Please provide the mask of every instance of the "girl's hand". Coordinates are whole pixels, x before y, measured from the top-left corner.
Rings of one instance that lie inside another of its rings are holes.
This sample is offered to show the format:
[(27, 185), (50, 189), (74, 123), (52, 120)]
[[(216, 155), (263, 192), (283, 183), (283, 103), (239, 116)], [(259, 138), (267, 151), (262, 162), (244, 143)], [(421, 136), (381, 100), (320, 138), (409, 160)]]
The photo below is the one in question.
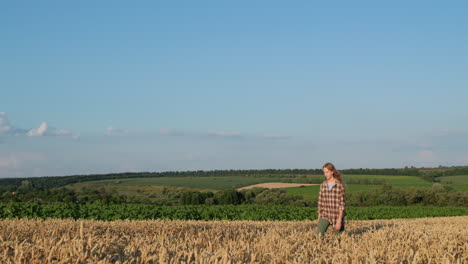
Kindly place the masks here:
[(342, 225), (341, 221), (338, 221), (334, 226), (335, 230), (338, 231), (340, 230)]

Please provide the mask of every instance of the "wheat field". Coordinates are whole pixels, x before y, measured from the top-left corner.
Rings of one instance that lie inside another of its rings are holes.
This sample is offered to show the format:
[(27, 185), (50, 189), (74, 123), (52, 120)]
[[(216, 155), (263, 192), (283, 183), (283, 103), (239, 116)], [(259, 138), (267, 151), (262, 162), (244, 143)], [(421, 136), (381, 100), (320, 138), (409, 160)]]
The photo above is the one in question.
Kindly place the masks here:
[(359, 221), (346, 221), (346, 233), (337, 236), (330, 231), (323, 239), (316, 235), (317, 221), (283, 222), (233, 221), (165, 221), (161, 220), (104, 222), (104, 221), (60, 219), (34, 220), (22, 219), (0, 220), (0, 263), (468, 263), (468, 216), (456, 217)]

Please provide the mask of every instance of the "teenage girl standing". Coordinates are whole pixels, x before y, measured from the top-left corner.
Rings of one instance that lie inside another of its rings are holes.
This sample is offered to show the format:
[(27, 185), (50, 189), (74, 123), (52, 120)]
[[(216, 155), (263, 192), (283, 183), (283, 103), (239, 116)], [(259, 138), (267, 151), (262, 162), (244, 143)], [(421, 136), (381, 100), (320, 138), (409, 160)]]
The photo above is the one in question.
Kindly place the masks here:
[(340, 233), (344, 231), (344, 222), (345, 200), (345, 192), (343, 183), (341, 179), (341, 174), (337, 171), (332, 163), (326, 163), (323, 167), (323, 172), (326, 179), (324, 181), (321, 185), (318, 200), (318, 234), (324, 235), (330, 225), (332, 225), (333, 229), (336, 233)]

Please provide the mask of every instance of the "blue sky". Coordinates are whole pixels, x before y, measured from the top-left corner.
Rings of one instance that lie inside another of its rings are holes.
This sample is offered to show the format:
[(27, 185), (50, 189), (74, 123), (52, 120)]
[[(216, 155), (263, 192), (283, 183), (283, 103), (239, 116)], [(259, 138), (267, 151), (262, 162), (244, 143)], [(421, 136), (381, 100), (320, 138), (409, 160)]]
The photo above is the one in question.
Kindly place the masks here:
[(141, 1), (11, 1), (0, 3), (0, 177), (46, 176), (134, 171), (293, 168), (320, 168), (325, 162), (332, 161), (339, 168), (382, 168), (412, 166), (468, 165), (468, 48), (468, 5), (463, 1), (440, 2), (422, 1), (335, 1), (327, 3), (315, 1)]

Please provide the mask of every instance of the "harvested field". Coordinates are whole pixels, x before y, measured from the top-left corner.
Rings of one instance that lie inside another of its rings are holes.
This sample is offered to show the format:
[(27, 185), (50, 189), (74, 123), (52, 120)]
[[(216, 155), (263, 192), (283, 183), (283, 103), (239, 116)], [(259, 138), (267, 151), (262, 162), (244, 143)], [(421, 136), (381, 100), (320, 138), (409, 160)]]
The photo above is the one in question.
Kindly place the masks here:
[(359, 221), (346, 221), (346, 232), (340, 235), (334, 235), (330, 229), (324, 238), (316, 236), (317, 221), (280, 222), (238, 221), (234, 222), (222, 221), (203, 222), (193, 221), (165, 221), (159, 220), (106, 222), (90, 220), (61, 220), (57, 219), (39, 220), (0, 220), (0, 263), (390, 263), (468, 263), (468, 216), (456, 217)]
[(302, 186), (321, 185), (319, 184), (315, 184), (295, 183), (289, 183), (275, 182), (271, 182), (269, 183), (263, 183), (247, 186), (240, 188), (236, 189), (239, 190), (248, 189), (257, 187), (262, 188), (268, 188), (272, 189), (277, 188), (283, 188), (298, 187)]

